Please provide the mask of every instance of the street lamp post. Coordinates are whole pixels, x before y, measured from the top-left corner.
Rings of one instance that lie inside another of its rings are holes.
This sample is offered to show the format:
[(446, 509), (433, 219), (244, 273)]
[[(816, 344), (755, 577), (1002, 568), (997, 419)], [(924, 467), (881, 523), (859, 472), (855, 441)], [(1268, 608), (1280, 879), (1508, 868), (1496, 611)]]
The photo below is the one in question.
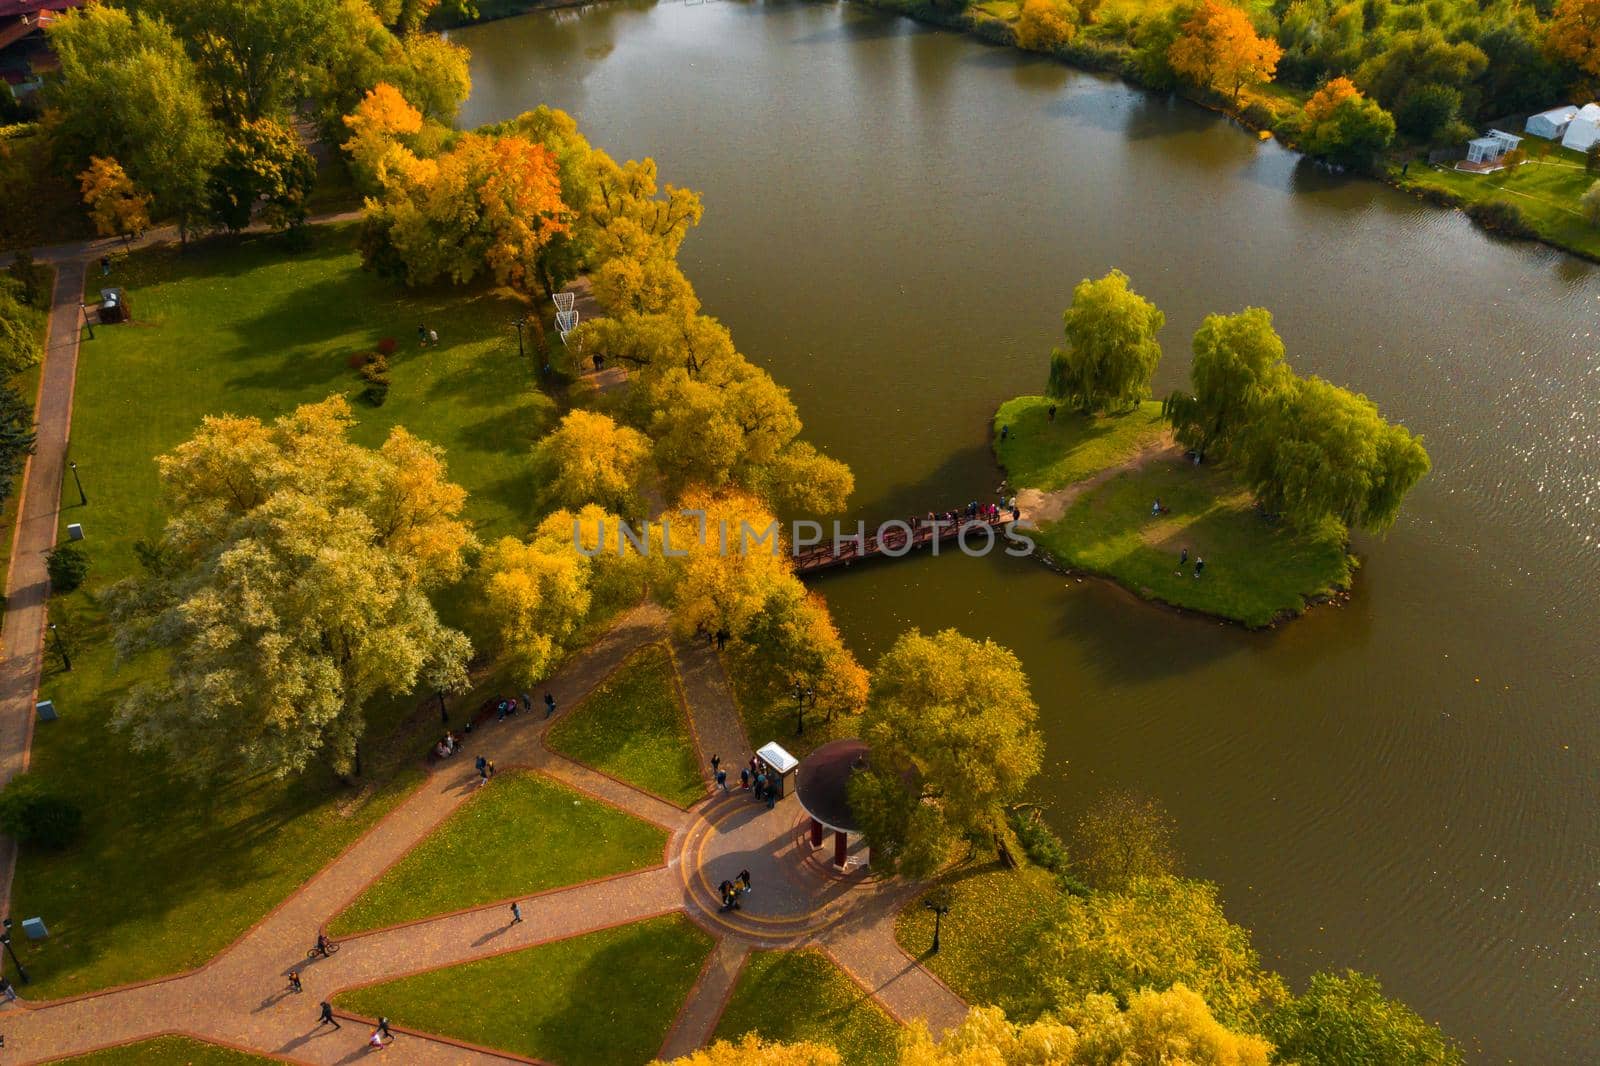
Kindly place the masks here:
[(80, 506), (87, 506), (87, 498), (80, 479), (76, 462), (72, 461), (69, 465), (77, 490), (80, 495)]
[(95, 338), (93, 323), (88, 314), (86, 302), (80, 301), (80, 313), (82, 317), (83, 326), (88, 330), (88, 339), (94, 340)]
[(448, 714), (445, 699), (445, 695), (442, 690), (438, 690), (437, 696), (441, 718), (441, 723), (448, 725)]
[(804, 721), (805, 691), (799, 682), (796, 682), (793, 693), (797, 702), (797, 735), (803, 736), (804, 732)]
[(519, 345), (519, 358), (526, 359), (524, 340), (524, 329), (526, 322), (525, 316), (523, 317), (518, 317), (514, 322), (518, 337)]
[(14, 949), (12, 945), (12, 939), (10, 931), (13, 923), (11, 918), (7, 917), (3, 921), (4, 932), (0, 932), (0, 945), (4, 946), (17, 970), (21, 983), (26, 984), (30, 983), (30, 978)]
[(950, 898), (946, 890), (936, 889), (923, 899), (923, 906), (935, 913), (935, 927), (930, 954), (936, 954), (940, 949), (941, 920), (943, 915), (950, 910)]
[(72, 667), (71, 661), (55, 623), (49, 623), (48, 628), (52, 636), (56, 651), (63, 661), (63, 670), (70, 673)]

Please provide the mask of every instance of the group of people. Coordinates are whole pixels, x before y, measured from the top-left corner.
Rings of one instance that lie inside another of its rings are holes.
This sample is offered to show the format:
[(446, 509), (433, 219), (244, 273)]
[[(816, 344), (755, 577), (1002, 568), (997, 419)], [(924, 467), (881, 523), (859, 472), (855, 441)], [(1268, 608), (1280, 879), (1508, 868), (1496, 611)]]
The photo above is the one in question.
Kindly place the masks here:
[[(1174, 571), (1174, 576), (1181, 576), (1188, 562), (1189, 554), (1188, 548), (1184, 547), (1181, 551), (1178, 569)], [(1201, 577), (1206, 565), (1204, 558), (1197, 555), (1193, 570), (1193, 576), (1196, 580)]]
[[(480, 706), (479, 717), (493, 711), (498, 722), (502, 722), (508, 717), (516, 715), (520, 711), (531, 712), (533, 705), (531, 693), (524, 691), (519, 697), (499, 696), (491, 697)], [(454, 731), (447, 730), (436, 743), (433, 749), (433, 757), (441, 760), (451, 757), (461, 749), (463, 741)], [(557, 708), (557, 702), (553, 694), (547, 691), (544, 696), (545, 716), (547, 720), (553, 716)], [(485, 780), (493, 771), (493, 763), (488, 763), (488, 774), (484, 773), (486, 758), (479, 756), (476, 763), (481, 779)], [(472, 720), (468, 720), (463, 729), (464, 734), (472, 732)]]
[(479, 776), (478, 786), (486, 784), (491, 776), (495, 773), (495, 763), (481, 754), (475, 759), (475, 768)]
[(952, 527), (958, 527), (966, 521), (982, 521), (991, 522), (1001, 517), (1004, 512), (1009, 511), (1013, 520), (1020, 520), (1020, 511), (1016, 498), (1013, 494), (1002, 503), (981, 503), (975, 500), (969, 502), (964, 509), (954, 509), (941, 512), (929, 511), (921, 521), (914, 516), (907, 521), (914, 531), (920, 522), (930, 525), (939, 524)]
[(436, 346), (439, 342), (439, 336), (436, 330), (431, 329), (424, 324), (419, 324), (417, 331), (419, 339), (419, 346), (426, 347), (431, 345)]
[[(366, 1042), (369, 1048), (377, 1050), (385, 1050), (394, 1040), (387, 1017), (380, 1017), (375, 1028)], [(334, 1015), (331, 1003), (323, 1000), (319, 1005), (319, 1017), (318, 1028), (324, 1025), (330, 1025), (336, 1030), (343, 1027)]]
[[(739, 773), (741, 790), (751, 791), (756, 802), (765, 802), (769, 810), (774, 808), (779, 794), (779, 783), (763, 761), (752, 755), (747, 766), (741, 767)], [(713, 754), (711, 764), (715, 785), (725, 793), (731, 793), (727, 771), (722, 768), (720, 755)]]
[(435, 746), (434, 753), (435, 757), (441, 759), (447, 758), (456, 753), (460, 747), (460, 741), (455, 735), (453, 731), (447, 731), (440, 739)]
[(740, 872), (734, 880), (724, 880), (719, 886), (719, 894), (721, 899), (723, 912), (742, 909), (739, 900), (743, 896), (751, 891), (751, 874), (746, 868)]

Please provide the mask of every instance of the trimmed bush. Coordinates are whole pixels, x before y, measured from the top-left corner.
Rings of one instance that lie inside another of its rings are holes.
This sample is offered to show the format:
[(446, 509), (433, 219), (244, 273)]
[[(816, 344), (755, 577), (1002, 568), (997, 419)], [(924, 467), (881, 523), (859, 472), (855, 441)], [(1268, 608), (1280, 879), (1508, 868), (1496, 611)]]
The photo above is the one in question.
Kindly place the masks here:
[(86, 578), (89, 568), (89, 560), (82, 548), (74, 542), (69, 541), (54, 548), (47, 556), (47, 569), (53, 593), (66, 593), (78, 589)]
[(42, 782), (25, 773), (13, 779), (0, 793), (0, 828), (23, 844), (50, 850), (63, 850), (78, 838), (82, 825), (82, 811), (72, 802), (49, 791)]

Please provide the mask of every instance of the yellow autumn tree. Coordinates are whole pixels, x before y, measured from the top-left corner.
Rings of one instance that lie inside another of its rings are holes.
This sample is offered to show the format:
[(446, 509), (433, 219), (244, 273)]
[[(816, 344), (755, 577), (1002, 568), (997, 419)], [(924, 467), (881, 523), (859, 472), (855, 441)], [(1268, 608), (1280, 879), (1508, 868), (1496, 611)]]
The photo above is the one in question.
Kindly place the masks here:
[(336, 396), (264, 424), (255, 418), (207, 417), (193, 437), (157, 460), (167, 526), (143, 557), (144, 567), (106, 592), (120, 659), (153, 652), (150, 672), (119, 702), (115, 720), (139, 748), (165, 748), (183, 770), (203, 777), (238, 771), (290, 774), (325, 756), (342, 772), (354, 762), (368, 704), (379, 695), (401, 696), (419, 687), (455, 691), (464, 686), (471, 649), (466, 636), (441, 624), (426, 594), (460, 576), (472, 537), (460, 515), (466, 492), (447, 480), (441, 451), (397, 427), (377, 450), (350, 441), (354, 420), (345, 399)]
[(1552, 55), (1570, 61), (1589, 74), (1600, 76), (1600, 0), (1558, 0), (1546, 29), (1546, 49)]
[(1282, 48), (1274, 41), (1259, 35), (1244, 10), (1219, 0), (1204, 0), (1182, 27), (1181, 32), (1169, 49), (1168, 58), (1174, 70), (1199, 87), (1226, 89), (1237, 107), (1244, 85), (1270, 80), (1282, 55)]
[(922, 1022), (913, 1023), (903, 1041), (898, 1066), (1094, 1066), (1113, 1063), (1123, 1066), (1160, 1066), (1167, 1063), (1188, 1066), (1266, 1066), (1273, 1047), (1261, 1038), (1231, 1031), (1215, 1020), (1201, 997), (1180, 985), (1164, 991), (1143, 990), (1132, 997), (1126, 1010), (1119, 1010), (1114, 997), (1094, 994), (1058, 1019), (1050, 1017), (1026, 1024), (1012, 1023), (998, 1007), (975, 1007), (959, 1026), (935, 1042)]
[(1027, 50), (1050, 53), (1073, 39), (1077, 31), (1077, 9), (1063, 0), (1024, 0), (1015, 31), (1018, 45)]
[(685, 1056), (665, 1062), (659, 1060), (652, 1066), (842, 1066), (841, 1057), (834, 1048), (812, 1042), (781, 1043), (764, 1040), (752, 1032), (736, 1042), (720, 1040), (708, 1047), (697, 1050)]
[(685, 556), (667, 555), (663, 562), (676, 628), (685, 635), (725, 632), (737, 639), (753, 629), (770, 599), (779, 590), (796, 582), (780, 543), (778, 526), (771, 512), (754, 496), (737, 490), (717, 492), (694, 488), (682, 497), (677, 508), (668, 512), (671, 552), (687, 552)]
[(637, 514), (639, 509), (638, 491), (650, 452), (650, 443), (639, 431), (620, 425), (605, 414), (579, 409), (566, 414), (556, 428), (535, 446), (536, 462), (547, 472), (549, 497), (561, 506), (578, 507), (594, 502), (622, 514)]
[(150, 226), (149, 209), (152, 198), (138, 190), (119, 162), (112, 158), (91, 156), (89, 167), (79, 175), (81, 194), (99, 235), (120, 237), (126, 243), (146, 230)]
[(787, 686), (798, 686), (808, 705), (828, 720), (859, 714), (866, 704), (870, 677), (844, 643), (821, 596), (795, 580), (775, 588), (753, 628), (744, 635), (750, 646), (750, 653), (760, 657), (764, 665), (779, 672)]
[(520, 684), (532, 684), (543, 679), (596, 611), (619, 607), (641, 595), (645, 560), (635, 552), (617, 552), (619, 518), (592, 504), (576, 511), (560, 510), (547, 517), (529, 538), (503, 537), (486, 550), (481, 563), (481, 609), (489, 627), (494, 631), (502, 654), (511, 661)]
[(1339, 105), (1348, 100), (1360, 100), (1361, 93), (1352, 80), (1347, 77), (1340, 76), (1330, 79), (1308, 98), (1304, 108), (1307, 127), (1329, 120)]
[(399, 175), (413, 181), (425, 181), (425, 175), (418, 172), (420, 161), (406, 144), (404, 139), (419, 133), (424, 123), (421, 112), (410, 104), (397, 88), (387, 83), (380, 83), (367, 93), (354, 110), (342, 119), (352, 134), (341, 146), (348, 157), (358, 188), (378, 193)]

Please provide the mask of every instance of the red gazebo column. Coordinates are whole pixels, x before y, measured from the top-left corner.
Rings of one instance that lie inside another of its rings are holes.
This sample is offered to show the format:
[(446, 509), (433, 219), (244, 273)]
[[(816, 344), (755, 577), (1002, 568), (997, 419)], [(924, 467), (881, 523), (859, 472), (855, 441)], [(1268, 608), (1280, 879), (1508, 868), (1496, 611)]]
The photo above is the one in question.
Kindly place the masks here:
[(846, 865), (848, 841), (848, 834), (841, 830), (835, 832), (834, 864), (842, 869)]
[(822, 843), (824, 828), (822, 824), (816, 818), (810, 818), (810, 843), (813, 848), (820, 847)]

